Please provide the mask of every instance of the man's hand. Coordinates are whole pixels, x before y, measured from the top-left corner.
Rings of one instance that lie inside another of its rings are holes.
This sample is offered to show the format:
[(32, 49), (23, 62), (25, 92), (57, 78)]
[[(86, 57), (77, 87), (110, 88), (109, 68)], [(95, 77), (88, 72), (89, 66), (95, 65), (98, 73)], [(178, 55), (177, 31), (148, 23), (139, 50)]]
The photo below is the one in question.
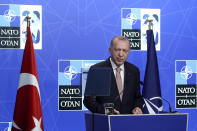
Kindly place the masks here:
[(114, 109), (114, 114), (120, 114), (120, 112), (118, 110)]
[(138, 107), (135, 107), (132, 111), (133, 114), (142, 114), (142, 110)]

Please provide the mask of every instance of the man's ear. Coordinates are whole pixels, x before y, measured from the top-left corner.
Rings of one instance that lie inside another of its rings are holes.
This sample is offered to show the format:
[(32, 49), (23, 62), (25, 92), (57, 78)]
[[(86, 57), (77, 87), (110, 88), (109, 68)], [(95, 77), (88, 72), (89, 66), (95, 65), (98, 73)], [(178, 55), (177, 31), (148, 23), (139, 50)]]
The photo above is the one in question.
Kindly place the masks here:
[(111, 54), (111, 47), (108, 48), (110, 49), (108, 49), (110, 54)]

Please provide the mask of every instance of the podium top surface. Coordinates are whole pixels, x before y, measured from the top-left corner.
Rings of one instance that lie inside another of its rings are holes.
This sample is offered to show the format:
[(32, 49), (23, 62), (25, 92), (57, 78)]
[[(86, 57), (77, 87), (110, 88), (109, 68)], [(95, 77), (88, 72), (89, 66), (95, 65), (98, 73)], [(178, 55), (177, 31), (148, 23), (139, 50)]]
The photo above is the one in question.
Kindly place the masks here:
[[(190, 114), (186, 113), (164, 113), (162, 114), (136, 114), (138, 115), (134, 114), (127, 114), (113, 115), (109, 115), (110, 117), (117, 116), (163, 116), (176, 115), (184, 115), (188, 116)], [(99, 115), (99, 114), (98, 113), (98, 115)], [(104, 113), (104, 115), (105, 115), (105, 114)]]
[(142, 114), (138, 115), (130, 114), (114, 115), (96, 114), (86, 113), (85, 115), (88, 119), (88, 115), (90, 119), (94, 118), (94, 131), (99, 131), (105, 129), (103, 130), (110, 131), (130, 131), (133, 129), (137, 130), (138, 131), (181, 131), (187, 131), (188, 129), (188, 113), (175, 113), (155, 114)]
[[(106, 116), (110, 117), (117, 116), (162, 116), (175, 115), (184, 115), (188, 116), (190, 114), (188, 113), (170, 113), (156, 114), (136, 114), (138, 115), (134, 114), (127, 114), (113, 115), (108, 115), (104, 114), (94, 113), (94, 115)], [(84, 114), (88, 114), (92, 115), (92, 113), (86, 113)]]

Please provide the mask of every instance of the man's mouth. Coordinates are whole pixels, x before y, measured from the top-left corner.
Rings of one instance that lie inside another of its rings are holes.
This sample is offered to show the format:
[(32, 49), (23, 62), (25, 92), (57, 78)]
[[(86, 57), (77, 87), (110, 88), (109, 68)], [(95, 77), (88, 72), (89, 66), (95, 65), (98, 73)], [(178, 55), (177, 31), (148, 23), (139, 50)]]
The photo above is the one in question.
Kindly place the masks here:
[(122, 59), (117, 59), (118, 62), (122, 62), (124, 60)]

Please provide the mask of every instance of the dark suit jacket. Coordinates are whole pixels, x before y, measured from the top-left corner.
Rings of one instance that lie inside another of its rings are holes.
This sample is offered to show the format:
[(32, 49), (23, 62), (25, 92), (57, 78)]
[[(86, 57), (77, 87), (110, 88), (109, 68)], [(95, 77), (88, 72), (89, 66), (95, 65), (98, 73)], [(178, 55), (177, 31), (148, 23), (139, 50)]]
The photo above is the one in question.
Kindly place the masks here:
[[(125, 70), (124, 83), (124, 88), (122, 101), (122, 103), (120, 99), (118, 90), (113, 70), (111, 76), (112, 76), (111, 81), (110, 96), (85, 96), (84, 99), (84, 104), (91, 112), (96, 113), (100, 113), (104, 114), (104, 103), (114, 103), (114, 108), (120, 112), (120, 114), (131, 114), (133, 109), (136, 107), (138, 107), (142, 108), (143, 102), (143, 100), (140, 93), (140, 73), (138, 68), (132, 64), (127, 62), (125, 62), (124, 65)], [(110, 61), (110, 59), (108, 59), (105, 61), (94, 65), (90, 68), (95, 68), (110, 67), (112, 68)], [(87, 81), (88, 83), (88, 79), (87, 77)]]

